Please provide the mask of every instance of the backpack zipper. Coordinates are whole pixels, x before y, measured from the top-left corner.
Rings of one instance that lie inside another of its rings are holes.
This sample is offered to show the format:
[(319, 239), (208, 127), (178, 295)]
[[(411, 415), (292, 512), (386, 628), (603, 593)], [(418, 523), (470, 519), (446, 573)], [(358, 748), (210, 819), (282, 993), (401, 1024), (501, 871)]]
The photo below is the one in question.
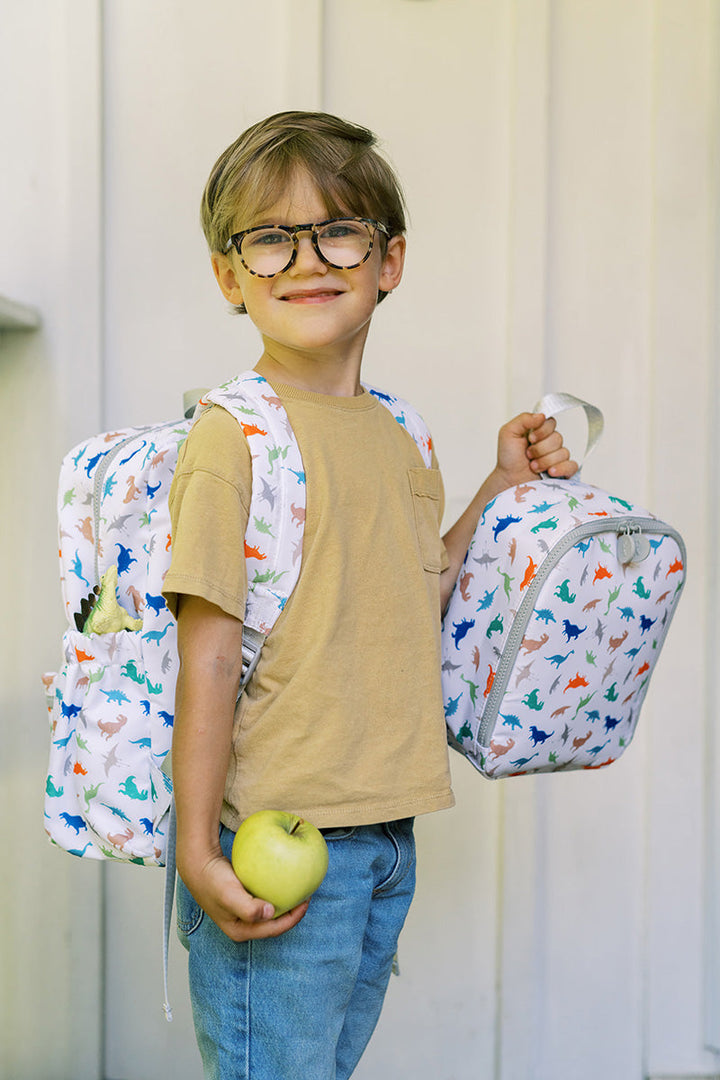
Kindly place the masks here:
[(517, 654), (525, 635), (530, 618), (535, 607), (537, 597), (549, 576), (566, 553), (584, 539), (602, 533), (662, 534), (674, 538), (680, 549), (685, 563), (686, 557), (684, 542), (678, 533), (671, 527), (653, 518), (629, 517), (613, 519), (611, 523), (603, 519), (578, 526), (561, 538), (548, 554), (536, 573), (514, 619), (501, 656), (478, 731), (477, 742), (480, 746), (485, 746), (497, 716)]

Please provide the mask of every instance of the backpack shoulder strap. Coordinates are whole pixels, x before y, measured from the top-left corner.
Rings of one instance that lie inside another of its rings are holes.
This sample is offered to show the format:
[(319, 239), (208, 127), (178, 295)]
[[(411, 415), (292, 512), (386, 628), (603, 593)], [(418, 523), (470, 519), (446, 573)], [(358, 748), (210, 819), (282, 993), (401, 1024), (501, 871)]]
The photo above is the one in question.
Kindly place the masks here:
[(414, 440), (422, 456), (426, 467), (431, 467), (432, 459), (432, 440), (428, 428), (420, 415), (408, 402), (403, 399), (380, 390), (376, 387), (363, 383), (364, 388), (385, 406), (398, 423), (405, 428)]
[(245, 553), (248, 569), (248, 594), (245, 625), (263, 636), (267, 635), (291, 594), (299, 575), (305, 514), (305, 473), (299, 447), (282, 402), (265, 379), (253, 371), (247, 371), (204, 395), (199, 402), (194, 421), (212, 404), (220, 405), (234, 416), (242, 428), (250, 446), (253, 470), (251, 503), (245, 542)]

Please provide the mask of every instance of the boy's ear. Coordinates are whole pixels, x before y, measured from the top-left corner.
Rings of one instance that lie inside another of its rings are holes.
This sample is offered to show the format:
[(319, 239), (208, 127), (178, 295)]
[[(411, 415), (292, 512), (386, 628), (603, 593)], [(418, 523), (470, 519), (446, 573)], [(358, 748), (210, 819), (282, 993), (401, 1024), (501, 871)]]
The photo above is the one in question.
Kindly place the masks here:
[(390, 238), (387, 244), (383, 260), (379, 284), (379, 289), (384, 292), (392, 292), (400, 283), (402, 276), (404, 265), (406, 246), (405, 236), (397, 235)]
[(237, 278), (236, 273), (228, 256), (222, 253), (213, 253), (211, 257), (211, 264), (220, 289), (227, 300), (235, 306), (243, 305), (243, 300), (241, 288)]

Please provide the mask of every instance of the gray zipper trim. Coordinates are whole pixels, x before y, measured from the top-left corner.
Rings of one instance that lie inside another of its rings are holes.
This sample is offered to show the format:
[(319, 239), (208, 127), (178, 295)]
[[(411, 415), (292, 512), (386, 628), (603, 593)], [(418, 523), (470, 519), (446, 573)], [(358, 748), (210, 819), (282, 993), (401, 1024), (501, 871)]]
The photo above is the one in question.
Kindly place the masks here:
[(666, 535), (675, 540), (681, 551), (684, 565), (686, 565), (686, 549), (681, 536), (674, 528), (654, 518), (629, 516), (609, 520), (603, 519), (577, 526), (560, 539), (547, 555), (530, 584), (516, 615), (504, 646), (478, 732), (477, 743), (485, 747), (494, 724), (531, 616), (535, 608), (537, 597), (549, 576), (566, 553), (584, 539), (600, 533), (614, 533), (618, 535), (627, 531)]

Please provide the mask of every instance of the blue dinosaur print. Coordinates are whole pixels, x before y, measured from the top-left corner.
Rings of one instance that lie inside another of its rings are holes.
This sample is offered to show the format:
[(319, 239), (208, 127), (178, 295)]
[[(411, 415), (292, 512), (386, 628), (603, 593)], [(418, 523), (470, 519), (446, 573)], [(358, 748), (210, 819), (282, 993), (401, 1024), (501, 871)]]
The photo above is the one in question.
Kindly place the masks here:
[(170, 622), (160, 631), (156, 630), (147, 632), (142, 634), (142, 639), (159, 646), (160, 643), (170, 629), (173, 624)]
[(142, 440), (140, 446), (135, 449), (129, 456), (123, 459), (119, 463), (121, 467), (127, 464), (148, 445), (146, 440)]
[(554, 613), (549, 609), (539, 609), (534, 612), (534, 617), (539, 621), (543, 621), (547, 626), (550, 622), (555, 623), (556, 619)]
[(84, 576), (82, 572), (82, 566), (79, 554), (77, 552), (69, 570), (80, 580), (85, 583), (88, 589), (90, 588), (90, 582)]
[(543, 744), (554, 735), (554, 732), (546, 732), (539, 729), (534, 725), (531, 725), (529, 730), (531, 743), (535, 746)]
[(457, 710), (458, 704), (462, 695), (462, 693), (453, 699), (450, 699), (444, 707), (444, 710), (446, 718), (454, 715)]
[(458, 623), (453, 623), (454, 630), (452, 635), (456, 648), (459, 648), (460, 643), (467, 634), (475, 625), (475, 619), (465, 619)]
[(62, 812), (59, 816), (65, 823), (67, 827), (74, 830), (77, 837), (82, 829), (83, 830), (87, 831), (87, 825), (81, 816), (76, 815), (72, 815), (66, 812)]
[(478, 602), (477, 611), (487, 610), (491, 605), (494, 597), (500, 585), (491, 590), (486, 590), (484, 595)]
[(522, 724), (520, 720), (516, 715), (510, 714), (500, 714), (500, 717), (503, 723), (503, 726), (509, 727), (513, 730), (522, 728)]
[(583, 627), (582, 628), (571, 623), (568, 619), (563, 619), (563, 633), (568, 643), (572, 640), (576, 640), (587, 630), (587, 626)]
[(574, 650), (570, 650), (566, 655), (558, 654), (544, 658), (549, 662), (553, 664), (558, 670), (562, 663), (566, 662), (569, 657), (574, 654)]
[(493, 536), (495, 541), (497, 541), (499, 534), (515, 523), (519, 523), (522, 519), (519, 517), (514, 517), (510, 514), (505, 517), (496, 519), (496, 523), (493, 527)]
[(106, 690), (100, 688), (100, 693), (104, 694), (109, 702), (113, 702), (120, 705), (130, 703), (130, 698), (122, 691), (118, 689)]
[(145, 600), (148, 607), (157, 615), (164, 611), (167, 607), (164, 597), (161, 595), (153, 595), (146, 592), (145, 595)]
[(119, 549), (119, 554), (117, 562), (118, 572), (119, 576), (125, 573), (127, 573), (133, 563), (137, 562), (137, 559), (132, 555), (132, 550), (117, 542), (115, 546)]

